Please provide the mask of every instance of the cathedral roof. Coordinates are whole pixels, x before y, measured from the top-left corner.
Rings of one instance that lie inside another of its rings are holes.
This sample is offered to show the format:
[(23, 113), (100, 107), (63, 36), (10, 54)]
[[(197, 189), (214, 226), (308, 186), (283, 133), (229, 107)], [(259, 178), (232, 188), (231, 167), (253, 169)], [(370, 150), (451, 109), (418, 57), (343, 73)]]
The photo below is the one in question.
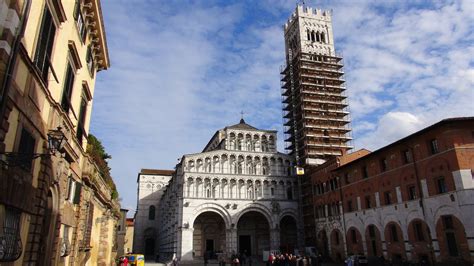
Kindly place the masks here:
[(230, 129), (234, 129), (251, 130), (260, 130), (252, 126), (247, 124), (243, 118), (242, 118), (238, 124), (232, 125), (225, 128)]

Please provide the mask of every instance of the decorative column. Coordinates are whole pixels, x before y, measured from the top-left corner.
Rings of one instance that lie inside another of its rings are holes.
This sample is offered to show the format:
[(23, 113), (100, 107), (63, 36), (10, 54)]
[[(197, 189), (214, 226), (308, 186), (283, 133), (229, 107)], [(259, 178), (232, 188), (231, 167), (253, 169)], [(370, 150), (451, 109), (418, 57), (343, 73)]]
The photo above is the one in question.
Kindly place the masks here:
[(405, 225), (401, 224), (400, 223), (401, 227), (403, 238), (405, 249), (406, 251), (407, 261), (411, 261), (412, 259), (412, 249), (413, 245), (409, 242), (408, 232), (408, 228)]
[(233, 254), (237, 254), (238, 251), (237, 246), (237, 229), (232, 226), (232, 228), (226, 228), (226, 252), (228, 257), (229, 257)]
[(280, 246), (280, 231), (279, 227), (275, 227), (275, 228), (270, 229), (270, 251), (279, 250)]
[(381, 242), (382, 242), (382, 253), (385, 258), (389, 258), (387, 257), (388, 253), (387, 248), (387, 243), (385, 237), (385, 232), (383, 227), (381, 231), (379, 230)]
[(177, 255), (180, 260), (184, 261), (188, 261), (193, 260), (193, 228), (186, 228), (186, 225), (179, 230), (180, 237), (178, 237), (180, 245), (179, 247), (178, 245)]

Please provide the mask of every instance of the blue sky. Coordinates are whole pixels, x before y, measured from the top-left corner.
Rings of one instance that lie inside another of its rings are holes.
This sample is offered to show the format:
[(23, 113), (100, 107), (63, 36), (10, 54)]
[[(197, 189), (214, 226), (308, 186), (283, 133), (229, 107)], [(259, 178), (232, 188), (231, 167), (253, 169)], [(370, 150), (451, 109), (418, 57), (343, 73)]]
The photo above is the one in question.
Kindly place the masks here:
[[(116, 0), (102, 2), (111, 65), (110, 69), (97, 75), (90, 132), (100, 138), (112, 158), (109, 163), (122, 200), (122, 207), (129, 209), (132, 216), (136, 207), (137, 175), (141, 168), (172, 169), (183, 154), (200, 152), (216, 130), (238, 122), (242, 110), (248, 123), (262, 129), (275, 129), (279, 131), (279, 149), (283, 152), (279, 67), (284, 61), (284, 47), (282, 25), (295, 9), (296, 1), (271, 0), (249, 1), (191, 1)], [(460, 116), (473, 116), (474, 82), (474, 7), (470, 1), (307, 1), (309, 6), (333, 10), (333, 27), (337, 52), (344, 54), (345, 68), (355, 147), (373, 150), (447, 117)]]

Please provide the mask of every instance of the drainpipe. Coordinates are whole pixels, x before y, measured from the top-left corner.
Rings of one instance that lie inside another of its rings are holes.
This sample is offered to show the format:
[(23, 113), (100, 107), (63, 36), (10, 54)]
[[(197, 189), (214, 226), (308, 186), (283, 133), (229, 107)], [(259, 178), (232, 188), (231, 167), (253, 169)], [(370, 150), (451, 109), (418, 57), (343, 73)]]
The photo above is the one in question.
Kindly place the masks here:
[(17, 35), (14, 41), (9, 60), (5, 73), (5, 78), (1, 88), (0, 99), (0, 123), (2, 121), (6, 107), (6, 100), (11, 83), (12, 76), (14, 67), (18, 53), (21, 43), (21, 39), (23, 38), (26, 26), (31, 5), (31, 0), (26, 0), (24, 4), (23, 11), (21, 15), (20, 23), (19, 27), (17, 31)]

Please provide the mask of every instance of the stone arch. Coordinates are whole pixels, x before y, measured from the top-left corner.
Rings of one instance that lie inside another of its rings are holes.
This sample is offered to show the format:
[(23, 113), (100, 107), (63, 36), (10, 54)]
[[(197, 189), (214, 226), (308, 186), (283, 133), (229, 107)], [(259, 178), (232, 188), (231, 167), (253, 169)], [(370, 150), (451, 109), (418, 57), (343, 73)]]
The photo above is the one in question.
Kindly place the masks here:
[(215, 253), (220, 250), (226, 250), (226, 226), (224, 217), (216, 211), (207, 209), (195, 216), (192, 226), (192, 245), (193, 255), (197, 257), (204, 257), (206, 253), (211, 257), (215, 256)]
[(291, 213), (282, 216), (279, 219), (280, 241), (280, 251), (286, 253), (292, 253), (297, 246), (298, 242), (298, 226), (297, 219)]
[(418, 261), (425, 260), (430, 262), (431, 265), (433, 256), (432, 250), (429, 248), (432, 247), (432, 238), (429, 226), (422, 218), (415, 218), (408, 223), (408, 240), (411, 245), (411, 252), (413, 261)]
[(41, 228), (41, 234), (40, 243), (44, 249), (44, 253), (39, 254), (44, 256), (43, 260), (47, 264), (54, 260), (54, 258), (49, 256), (54, 248), (54, 239), (56, 235), (57, 231), (57, 224), (59, 219), (59, 188), (57, 183), (51, 185), (47, 191), (48, 192), (44, 202), (44, 222)]
[(438, 240), (441, 260), (445, 262), (452, 262), (455, 264), (460, 264), (460, 258), (464, 261), (462, 262), (467, 262), (471, 260), (470, 251), (465, 229), (464, 225), (461, 221), (456, 215), (450, 214), (446, 214), (439, 217), (436, 221), (436, 236)]
[(404, 236), (402, 228), (398, 222), (392, 220), (387, 222), (384, 228), (384, 233), (385, 239), (387, 246), (386, 248), (387, 252), (387, 256), (392, 262), (397, 263), (401, 262), (402, 260), (407, 258), (406, 256), (405, 243)]
[(360, 232), (356, 227), (352, 226), (350, 227), (349, 227), (346, 234), (346, 238), (347, 252), (349, 255), (356, 254), (364, 254), (363, 243), (363, 241), (362, 236)]
[(378, 257), (382, 255), (382, 249), (381, 230), (374, 224), (369, 224), (366, 228), (365, 232), (365, 236), (367, 248), (367, 252), (368, 256), (376, 256)]
[(329, 241), (328, 234), (326, 231), (326, 227), (322, 228), (317, 232), (317, 238), (316, 245), (318, 250), (322, 253), (323, 257), (328, 257), (329, 255)]
[(240, 254), (244, 253), (248, 256), (253, 255), (263, 256), (263, 250), (269, 250), (271, 246), (270, 243), (270, 239), (271, 223), (268, 219), (263, 212), (258, 209), (246, 208), (241, 214), (236, 221), (237, 229), (237, 241), (238, 251)]
[(196, 207), (194, 210), (192, 219), (188, 222), (189, 226), (192, 226), (194, 223), (196, 218), (201, 214), (205, 212), (214, 212), (220, 215), (224, 221), (226, 226), (226, 228), (231, 228), (232, 221), (231, 216), (227, 210), (223, 207), (217, 204), (213, 203), (205, 203)]
[(343, 235), (341, 231), (336, 228), (331, 231), (330, 235), (331, 255), (332, 259), (337, 262), (341, 262), (343, 260), (344, 254), (344, 246)]
[(298, 220), (298, 214), (296, 210), (291, 208), (284, 208), (286, 209), (282, 209), (280, 214), (279, 214), (278, 218), (279, 222), (284, 216), (290, 216), (296, 220), (297, 222)]
[(248, 204), (243, 206), (242, 211), (241, 211), (234, 217), (233, 218), (233, 224), (237, 224), (239, 220), (245, 213), (253, 211), (259, 212), (265, 216), (268, 222), (270, 227), (272, 228), (275, 226), (275, 222), (271, 214), (271, 210), (262, 204), (258, 203), (250, 203)]
[[(456, 217), (458, 219), (462, 220), (462, 215), (459, 211), (459, 210), (451, 206), (447, 205), (440, 205), (434, 212), (434, 216), (433, 214), (434, 220), (434, 221), (438, 221), (442, 216), (447, 215), (452, 215)], [(435, 230), (435, 228), (431, 228), (433, 233)]]

